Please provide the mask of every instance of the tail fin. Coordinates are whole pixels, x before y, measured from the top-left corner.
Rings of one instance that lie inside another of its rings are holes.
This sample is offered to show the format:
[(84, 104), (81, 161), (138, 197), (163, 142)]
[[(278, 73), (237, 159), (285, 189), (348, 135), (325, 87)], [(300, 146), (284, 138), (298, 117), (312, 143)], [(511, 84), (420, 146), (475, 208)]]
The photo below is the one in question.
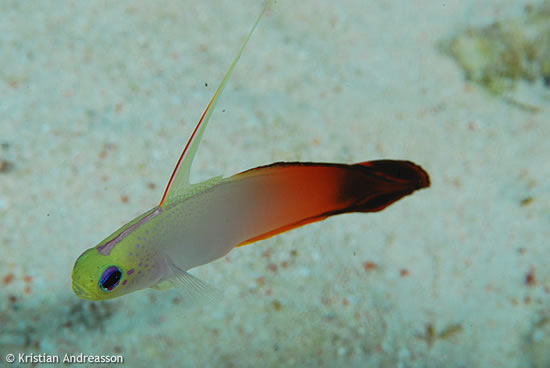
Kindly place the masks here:
[(243, 222), (238, 246), (246, 245), (307, 224), (321, 220), (334, 215), (353, 212), (375, 212), (383, 209), (405, 196), (430, 185), (429, 176), (420, 166), (408, 161), (381, 160), (352, 164), (281, 162), (255, 168), (235, 175), (226, 181), (227, 187), (223, 202), (228, 203), (237, 210)]
[(379, 160), (359, 163), (350, 166), (342, 184), (342, 195), (355, 198), (355, 203), (346, 209), (345, 212), (374, 212), (382, 210), (403, 197), (423, 188), (429, 187), (430, 183), (429, 177), (426, 171), (414, 163), (409, 161), (385, 160)]

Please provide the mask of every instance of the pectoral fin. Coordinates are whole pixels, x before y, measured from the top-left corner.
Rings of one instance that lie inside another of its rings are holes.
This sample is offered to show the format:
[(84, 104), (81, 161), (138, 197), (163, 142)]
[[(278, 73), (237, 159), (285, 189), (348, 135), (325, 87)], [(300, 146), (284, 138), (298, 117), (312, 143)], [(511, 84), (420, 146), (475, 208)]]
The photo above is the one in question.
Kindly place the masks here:
[(207, 302), (214, 302), (221, 299), (222, 292), (205, 282), (185, 271), (181, 269), (171, 261), (167, 261), (168, 265), (170, 269), (171, 277), (153, 286), (152, 288), (161, 291), (170, 290), (168, 289), (176, 288), (181, 295), (184, 304), (192, 305)]

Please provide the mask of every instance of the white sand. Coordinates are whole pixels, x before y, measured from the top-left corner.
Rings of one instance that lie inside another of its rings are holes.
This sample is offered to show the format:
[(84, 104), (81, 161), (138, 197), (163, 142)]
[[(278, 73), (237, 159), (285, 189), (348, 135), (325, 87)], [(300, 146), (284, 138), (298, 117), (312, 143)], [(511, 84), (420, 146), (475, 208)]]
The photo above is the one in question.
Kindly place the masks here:
[[(196, 180), (283, 160), (354, 162), (382, 158), (409, 159), (421, 164), (431, 175), (433, 187), (408, 197), (380, 213), (339, 216), (230, 253), (228, 257), (193, 273), (226, 292), (219, 305), (188, 309), (172, 302), (178, 293), (145, 291), (91, 307), (71, 294), (70, 274), (75, 258), (129, 220), (157, 203), (185, 142), (261, 6), (260, 1), (73, 1), (0, 1), (0, 144), (0, 158), (13, 163), (13, 169), (0, 175), (0, 276), (14, 279), (0, 288), (0, 359), (9, 352), (110, 354), (120, 352), (130, 367), (277, 367), (281, 366), (366, 367), (547, 367), (550, 363), (550, 329), (543, 318), (550, 318), (550, 185), (550, 104), (547, 91), (538, 91), (541, 113), (526, 113), (466, 83), (454, 61), (436, 51), (436, 42), (468, 24), (486, 24), (520, 12), (527, 1), (510, 0), (386, 1), (279, 0), (259, 26), (241, 60), (208, 128), (192, 174)], [(535, 276), (533, 286), (524, 284), (530, 269)], [(365, 262), (376, 262), (375, 270), (365, 270)], [(529, 205), (519, 205), (527, 196), (534, 199)]]

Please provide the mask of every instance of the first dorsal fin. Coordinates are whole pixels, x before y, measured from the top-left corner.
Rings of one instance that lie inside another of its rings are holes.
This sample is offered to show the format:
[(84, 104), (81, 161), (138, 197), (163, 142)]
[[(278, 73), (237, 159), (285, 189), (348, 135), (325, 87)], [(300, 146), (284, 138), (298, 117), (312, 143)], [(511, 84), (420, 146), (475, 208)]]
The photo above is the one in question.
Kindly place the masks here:
[(232, 73), (234, 68), (240, 57), (245, 47), (271, 0), (268, 0), (264, 6), (230, 66), (208, 105), (202, 115), (185, 147), (171, 176), (160, 203), (159, 207), (173, 198), (179, 193), (182, 193), (185, 187), (189, 186), (189, 175), (193, 160), (199, 146), (203, 134), (212, 113)]

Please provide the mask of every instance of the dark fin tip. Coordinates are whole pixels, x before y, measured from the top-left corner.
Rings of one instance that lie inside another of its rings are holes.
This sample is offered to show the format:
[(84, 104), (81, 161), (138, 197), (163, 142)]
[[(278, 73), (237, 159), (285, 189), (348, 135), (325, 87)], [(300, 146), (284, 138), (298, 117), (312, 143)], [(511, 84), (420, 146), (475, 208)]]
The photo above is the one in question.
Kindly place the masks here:
[(356, 198), (355, 204), (346, 211), (373, 212), (380, 211), (405, 196), (411, 194), (416, 190), (428, 187), (430, 185), (430, 181), (428, 173), (418, 165), (409, 161), (387, 160), (379, 160), (375, 161), (363, 162), (350, 166), (356, 169), (347, 178), (344, 190), (348, 195)]
[(363, 162), (355, 165), (366, 167), (374, 170), (391, 181), (402, 183), (407, 183), (416, 190), (430, 186), (430, 179), (428, 173), (420, 166), (410, 161), (394, 160), (377, 160), (375, 161)]

